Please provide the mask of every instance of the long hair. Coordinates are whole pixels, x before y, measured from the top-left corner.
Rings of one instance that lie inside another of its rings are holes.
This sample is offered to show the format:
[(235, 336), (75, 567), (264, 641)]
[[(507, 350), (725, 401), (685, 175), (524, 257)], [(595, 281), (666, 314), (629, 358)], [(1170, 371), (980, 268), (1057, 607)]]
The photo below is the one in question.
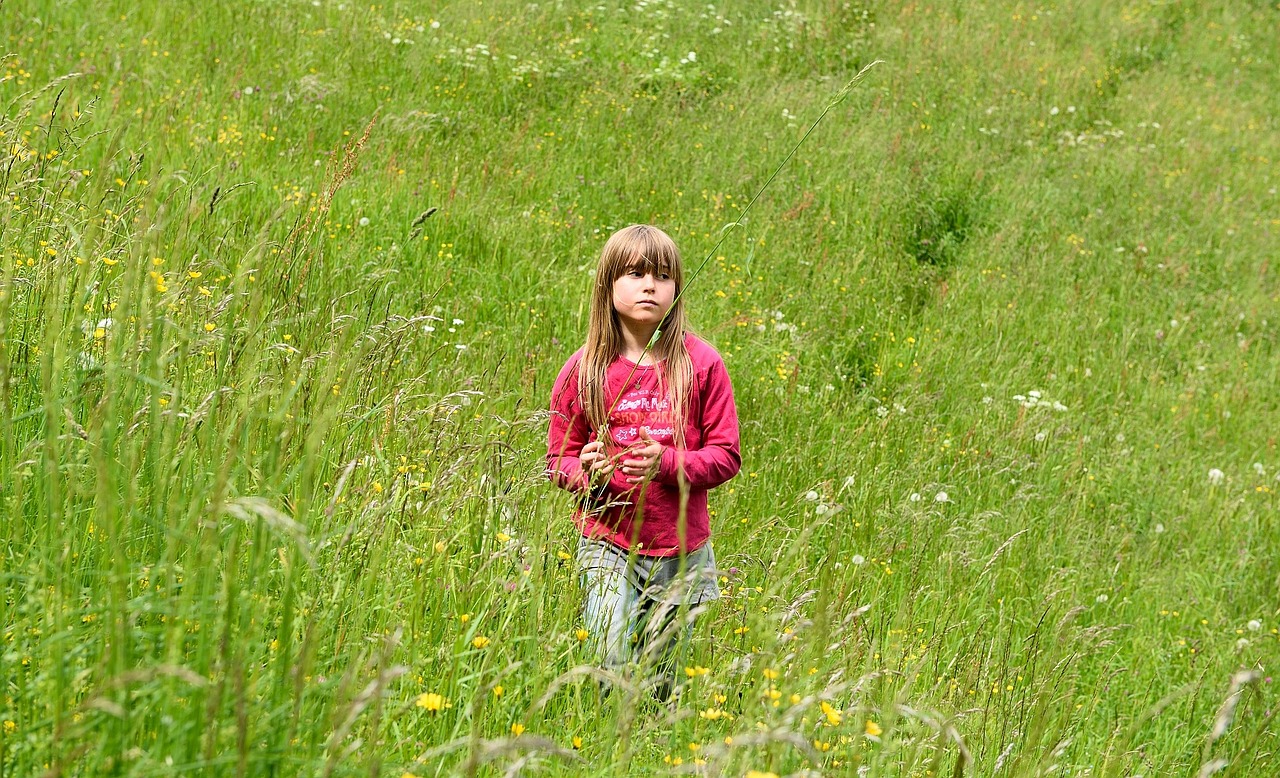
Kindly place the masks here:
[(663, 230), (647, 225), (631, 225), (615, 232), (607, 241), (601, 252), (594, 281), (586, 343), (578, 368), (578, 383), (584, 409), (592, 429), (600, 430), (607, 426), (609, 414), (618, 398), (606, 396), (606, 372), (609, 366), (624, 350), (624, 341), (613, 299), (614, 282), (631, 269), (638, 267), (669, 274), (675, 283), (675, 301), (661, 326), (661, 334), (651, 350), (656, 362), (660, 384), (665, 390), (670, 403), (677, 448), (684, 447), (684, 428), (689, 390), (692, 379), (692, 364), (684, 342), (688, 329), (683, 297), (684, 271), (681, 256), (673, 240)]

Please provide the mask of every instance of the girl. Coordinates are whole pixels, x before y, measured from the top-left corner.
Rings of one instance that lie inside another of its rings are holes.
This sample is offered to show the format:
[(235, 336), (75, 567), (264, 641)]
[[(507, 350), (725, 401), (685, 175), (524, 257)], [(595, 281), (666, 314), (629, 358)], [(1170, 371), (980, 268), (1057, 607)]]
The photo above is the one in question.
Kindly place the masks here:
[(682, 295), (683, 269), (680, 255), (670, 236), (653, 226), (633, 225), (613, 233), (602, 250), (595, 276), (586, 344), (562, 368), (552, 391), (547, 471), (554, 483), (580, 496), (574, 520), (582, 534), (576, 554), (585, 594), (584, 619), (604, 668), (619, 671), (634, 663), (659, 670), (651, 682), (655, 695), (664, 700), (674, 685), (673, 649), (690, 630), (680, 611), (719, 598), (709, 524), (706, 492), (732, 478), (740, 469), (739, 434), (732, 388), (723, 361), (714, 349), (688, 332)]

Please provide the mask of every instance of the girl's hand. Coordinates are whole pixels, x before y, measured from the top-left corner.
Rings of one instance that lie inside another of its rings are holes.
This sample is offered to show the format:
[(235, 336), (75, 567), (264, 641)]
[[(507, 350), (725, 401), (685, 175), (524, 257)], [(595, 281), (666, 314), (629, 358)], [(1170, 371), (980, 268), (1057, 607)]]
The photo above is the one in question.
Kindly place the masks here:
[(631, 458), (622, 460), (621, 469), (628, 483), (637, 484), (650, 479), (657, 474), (661, 457), (664, 450), (663, 445), (654, 440), (649, 436), (647, 428), (639, 427), (640, 443), (630, 449)]
[(593, 485), (608, 481), (614, 470), (615, 466), (613, 460), (607, 456), (603, 442), (597, 440), (586, 444), (582, 449), (579, 458), (583, 467), (588, 473), (590, 481)]

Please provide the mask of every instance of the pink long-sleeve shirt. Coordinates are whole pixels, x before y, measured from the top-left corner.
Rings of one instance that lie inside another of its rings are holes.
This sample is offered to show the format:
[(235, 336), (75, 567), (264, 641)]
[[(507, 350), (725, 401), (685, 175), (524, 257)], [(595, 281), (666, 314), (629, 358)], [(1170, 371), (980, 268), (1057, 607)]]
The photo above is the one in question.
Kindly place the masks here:
[[(608, 483), (591, 493), (588, 476), (579, 459), (582, 448), (596, 437), (588, 422), (578, 387), (578, 366), (583, 350), (574, 354), (560, 371), (552, 392), (546, 472), (554, 483), (583, 497), (573, 519), (585, 536), (602, 539), (645, 556), (672, 556), (700, 548), (710, 537), (707, 492), (737, 475), (741, 465), (738, 422), (731, 383), (720, 355), (703, 341), (689, 334), (685, 341), (695, 374), (689, 390), (684, 428), (685, 449), (677, 449), (669, 399), (659, 390), (658, 367), (638, 365), (620, 356), (606, 370), (606, 399), (618, 398), (610, 417), (606, 451), (612, 455), (640, 441), (640, 427), (664, 447), (656, 476), (646, 484), (630, 485), (620, 470), (615, 470)], [(688, 491), (682, 545), (680, 523), (682, 477)]]

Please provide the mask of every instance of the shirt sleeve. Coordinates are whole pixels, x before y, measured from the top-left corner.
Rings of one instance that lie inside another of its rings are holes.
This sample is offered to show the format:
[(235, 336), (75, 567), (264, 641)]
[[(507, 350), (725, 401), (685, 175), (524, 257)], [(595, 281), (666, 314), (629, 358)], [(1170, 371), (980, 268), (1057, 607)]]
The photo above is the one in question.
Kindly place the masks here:
[(699, 394), (700, 413), (694, 415), (696, 409), (688, 409), (692, 417), (698, 419), (701, 433), (701, 447), (695, 450), (678, 450), (669, 446), (662, 454), (656, 480), (672, 486), (679, 485), (682, 471), (684, 480), (694, 489), (711, 489), (730, 480), (739, 472), (741, 465), (739, 427), (731, 382), (723, 362), (717, 355), (707, 371), (704, 385)]
[(553, 387), (551, 398), (548, 443), (546, 458), (546, 472), (551, 481), (559, 487), (577, 493), (585, 493), (589, 489), (588, 477), (581, 464), (580, 455), (582, 448), (589, 442), (590, 430), (578, 396), (577, 375), (578, 359), (570, 359), (561, 371)]

